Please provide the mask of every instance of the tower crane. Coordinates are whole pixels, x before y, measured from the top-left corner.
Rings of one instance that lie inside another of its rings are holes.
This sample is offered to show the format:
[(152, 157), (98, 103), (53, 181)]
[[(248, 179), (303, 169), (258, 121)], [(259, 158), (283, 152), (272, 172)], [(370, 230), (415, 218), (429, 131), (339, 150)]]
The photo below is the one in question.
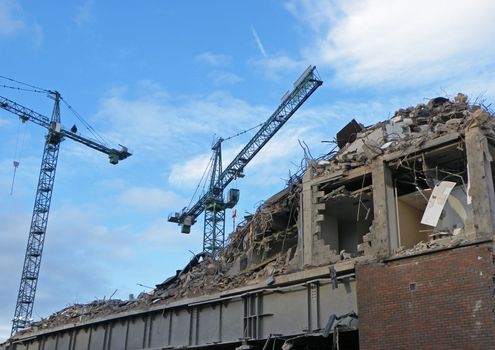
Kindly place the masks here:
[(18, 116), (22, 122), (30, 121), (43, 127), (47, 130), (35, 200), (20, 284), (12, 327), (11, 336), (29, 325), (32, 313), (38, 279), (43, 248), (51, 200), (58, 158), (60, 143), (65, 139), (71, 139), (88, 147), (108, 155), (111, 164), (115, 164), (131, 155), (126, 147), (122, 146), (120, 150), (108, 147), (95, 141), (76, 134), (77, 129), (73, 127), (70, 132), (61, 127), (60, 112), (60, 105), (61, 95), (58, 91), (45, 90), (54, 101), (54, 106), (51, 118), (45, 116), (4, 97), (0, 96), (0, 108), (10, 112)]
[(239, 189), (230, 189), (225, 202), (223, 193), (226, 188), (234, 179), (244, 176), (243, 169), (288, 120), (317, 88), (322, 85), (315, 66), (309, 66), (295, 82), (292, 91), (288, 92), (282, 97), (280, 105), (266, 121), (254, 136), (237, 155), (227, 167), (222, 170), (221, 144), (225, 140), (220, 137), (212, 147), (213, 157), (211, 176), (208, 189), (195, 204), (189, 208), (185, 208), (180, 212), (169, 214), (168, 221), (180, 225), (182, 233), (190, 233), (190, 227), (195, 223), (198, 216), (204, 211), (205, 215), (204, 222), (203, 251), (208, 252), (215, 256), (224, 245), (225, 233), (225, 209), (234, 207), (239, 199)]

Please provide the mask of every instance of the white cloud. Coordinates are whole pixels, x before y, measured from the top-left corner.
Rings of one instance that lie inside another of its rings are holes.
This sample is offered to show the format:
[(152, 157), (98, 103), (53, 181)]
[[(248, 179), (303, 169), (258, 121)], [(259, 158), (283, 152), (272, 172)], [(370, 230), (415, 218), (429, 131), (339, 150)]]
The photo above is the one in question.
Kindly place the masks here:
[(222, 85), (233, 85), (243, 81), (243, 79), (234, 73), (230, 72), (222, 71), (217, 70), (210, 73), (209, 76), (213, 81), (215, 85), (219, 86)]
[[(196, 186), (202, 178), (209, 180), (210, 173), (205, 172), (211, 168), (212, 152), (210, 153), (206, 153), (200, 154), (184, 162), (173, 164), (168, 180), (170, 184), (174, 186), (192, 188)], [(242, 146), (237, 145), (222, 149), (222, 156), (223, 168), (232, 161), (235, 156), (241, 150)], [(206, 186), (207, 189), (208, 184)]]
[(278, 80), (281, 76), (285, 76), (294, 72), (301, 71), (309, 65), (301, 61), (296, 60), (286, 55), (282, 54), (277, 54), (275, 55), (271, 55), (252, 60), (249, 62), (262, 71), (266, 78), (274, 80)]
[[(285, 184), (284, 179), (288, 179), (289, 171), (294, 172), (300, 163), (303, 153), (297, 140), (305, 141), (310, 145), (315, 156), (320, 155), (321, 145), (321, 140), (328, 139), (325, 134), (325, 128), (321, 128), (322, 124), (329, 123), (326, 115), (321, 115), (317, 110), (305, 110), (276, 134), (245, 168), (246, 178), (240, 178), (230, 185), (232, 187), (241, 188), (242, 198), (247, 198), (247, 202), (243, 200), (240, 211), (246, 209), (244, 204), (254, 200), (259, 200), (273, 193), (273, 188), (282, 188)], [(192, 158), (184, 163), (174, 165), (169, 181), (172, 185), (191, 189), (191, 195), (194, 186), (199, 182), (211, 154), (207, 153)], [(245, 144), (245, 142), (239, 142), (234, 146), (225, 148), (223, 152), (224, 169)], [(253, 197), (252, 188), (256, 188), (256, 196)]]
[(24, 253), (27, 235), (27, 230), (29, 223), (29, 218), (18, 215), (4, 215), (0, 215), (2, 231), (5, 235), (2, 235), (2, 247), (3, 253), (0, 259), (0, 276), (2, 276), (2, 282), (0, 285), (0, 343), (8, 338), (10, 334), (11, 321), (14, 314), (17, 294), (22, 267), (22, 260)]
[(258, 187), (269, 187), (279, 185), (281, 188), (284, 184), (283, 180), (288, 178), (289, 171), (295, 171), (300, 163), (303, 155), (302, 149), (299, 145), (298, 140), (313, 144), (319, 141), (322, 135), (315, 127), (295, 125), (281, 130), (274, 136), (246, 168), (246, 178), (250, 177), (248, 181)]
[[(52, 207), (44, 248), (43, 258), (33, 314), (33, 319), (45, 318), (53, 312), (75, 302), (86, 302), (112, 294), (115, 289), (119, 290), (116, 297), (125, 298), (137, 288), (133, 282), (153, 284), (161, 281), (179, 267), (189, 259), (186, 247), (200, 246), (201, 235), (192, 236), (180, 235), (178, 228), (165, 222), (162, 217), (137, 230), (130, 223), (133, 218), (123, 219), (108, 208), (104, 210), (97, 207), (77, 205), (60, 208)], [(0, 343), (9, 336), (11, 320), (13, 315), (28, 232), (30, 215), (26, 213), (0, 213), (0, 226), (2, 230), (1, 244), (3, 251), (0, 257), (0, 275), (2, 279), (0, 286)], [(157, 263), (165, 250), (170, 254), (171, 260), (179, 263), (170, 265)], [(115, 227), (110, 222), (116, 218), (112, 215), (116, 215), (129, 226)], [(142, 189), (153, 196), (154, 192)]]
[[(239, 178), (228, 186), (241, 189), (241, 201), (238, 206), (238, 211), (242, 213), (247, 209), (251, 211), (252, 202), (265, 198), (274, 193), (274, 188), (281, 189), (285, 185), (285, 181), (289, 176), (289, 172), (297, 170), (303, 155), (302, 150), (298, 144), (298, 140), (307, 142), (315, 156), (319, 155), (322, 147), (321, 140), (325, 138), (324, 128), (318, 122), (325, 122), (325, 117), (321, 117), (317, 111), (307, 110), (294, 119), (276, 134), (245, 168), (245, 178)], [(204, 170), (208, 161), (210, 154), (205, 154), (193, 158), (183, 164), (176, 164), (173, 168), (174, 182), (183, 181), (181, 186), (192, 186), (197, 184), (203, 172), (195, 172), (194, 176), (187, 175), (199, 169)], [(235, 147), (225, 148), (224, 157), (224, 169), (245, 144), (245, 142), (239, 142)], [(181, 177), (181, 175), (188, 176), (187, 180)], [(194, 226), (201, 227), (200, 222)]]
[(442, 91), (437, 91), (437, 95), (444, 95), (453, 97), (459, 92), (465, 93), (472, 99), (481, 96), (487, 98), (491, 101), (495, 101), (495, 70), (487, 68), (480, 70), (480, 73), (469, 77), (465, 77), (462, 79), (452, 79), (442, 87)]
[(94, 4), (94, 0), (84, 0), (83, 3), (78, 6), (75, 14), (73, 20), (77, 25), (77, 26), (81, 27), (89, 23), (93, 20), (92, 9)]
[(33, 22), (32, 27), (31, 25), (32, 39), (34, 42), (35, 46), (40, 47), (38, 46), (42, 46), (44, 39), (44, 33), (43, 29), (39, 23), (37, 22)]
[(0, 3), (0, 36), (9, 36), (14, 34), (22, 30), (25, 26), (24, 20), (22, 18), (22, 11), (20, 6), (16, 0), (2, 0)]
[(298, 140), (306, 140), (314, 137), (309, 131), (313, 128), (305, 127), (299, 127), (295, 126), (293, 127), (283, 129), (275, 135), (252, 161), (250, 165), (253, 167), (258, 167), (262, 168), (270, 164), (276, 163), (278, 161), (284, 159), (298, 161), (299, 155), (296, 156), (300, 149), (298, 144)]
[(195, 57), (195, 61), (200, 63), (204, 63), (209, 65), (218, 67), (219, 66), (226, 66), (230, 64), (232, 60), (232, 57), (228, 55), (222, 54), (217, 54), (209, 52), (203, 52)]
[[(150, 243), (155, 247), (163, 251), (166, 249), (167, 254), (173, 254), (180, 251), (181, 259), (188, 261), (190, 258), (185, 247), (200, 247), (202, 240), (202, 233), (203, 227), (200, 222), (199, 222), (192, 226), (191, 234), (182, 234), (178, 226), (171, 223), (164, 224), (162, 220), (152, 222), (143, 233), (143, 238), (149, 246)], [(172, 267), (175, 268), (181, 268), (180, 263)], [(200, 216), (197, 220), (201, 220)]]
[(171, 208), (175, 208), (185, 201), (173, 192), (162, 190), (157, 188), (135, 187), (127, 190), (121, 195), (121, 202), (126, 205), (137, 210), (146, 212), (153, 211), (158, 211)]
[[(221, 54), (216, 54), (209, 52), (203, 52), (195, 57), (195, 61), (201, 63), (206, 64), (213, 67), (219, 68), (229, 66), (232, 60), (232, 56)], [(216, 69), (208, 74), (208, 76), (213, 82), (216, 86), (223, 85), (232, 85), (240, 82), (244, 80), (236, 74), (220, 69)]]
[[(116, 259), (112, 253), (101, 251), (97, 253), (90, 248), (96, 246), (95, 242), (100, 242), (106, 246), (110, 243), (110, 239), (105, 239), (101, 227), (90, 224), (94, 216), (82, 210), (76, 208), (61, 211), (52, 210), (44, 247), (42, 266), (40, 272), (35, 304), (32, 317), (36, 320), (41, 316), (45, 317), (50, 313), (60, 308), (70, 301), (74, 294), (79, 293), (88, 297), (88, 289), (94, 289), (90, 293), (100, 293), (104, 279), (100, 269), (96, 268), (94, 261), (105, 259), (115, 261)], [(0, 287), (0, 322), (1, 328), (0, 339), (9, 336), (4, 332), (13, 316), (28, 233), (30, 215), (26, 213), (13, 213), (8, 215), (0, 215), (0, 220), (3, 234), (1, 243), (4, 251), (0, 259), (0, 274), (2, 281)]]
[(0, 118), (0, 127), (9, 126), (11, 126), (13, 123), (12, 118), (8, 119), (6, 119)]
[(169, 183), (174, 186), (186, 186), (191, 187), (198, 183), (202, 177), (210, 163), (211, 154), (201, 154), (188, 160), (184, 163), (179, 163), (172, 166), (171, 172), (168, 179)]
[(304, 23), (304, 25), (311, 27), (313, 31), (318, 31), (325, 29), (337, 20), (339, 14), (336, 10), (338, 9), (336, 1), (320, 0), (289, 0), (285, 5), (288, 11), (297, 19), (301, 19)]
[(98, 122), (108, 123), (107, 128), (111, 125), (113, 130), (106, 135), (109, 139), (118, 140), (137, 153), (169, 158), (177, 155), (179, 148), (181, 153), (190, 152), (199, 146), (206, 147), (202, 143), (205, 138), (209, 138), (215, 133), (222, 132), (223, 136), (227, 136), (239, 130), (239, 125), (244, 125), (252, 122), (253, 118), (262, 118), (267, 114), (264, 108), (250, 105), (246, 102), (220, 90), (207, 95), (170, 97), (162, 88), (146, 89), (138, 86), (136, 96), (129, 97), (125, 89), (116, 89), (107, 97), (102, 100), (100, 108), (96, 115)]
[(24, 35), (35, 47), (39, 47), (43, 44), (44, 34), (43, 29), (39, 23), (35, 20), (30, 22), (26, 20), (24, 13), (20, 5), (19, 1), (13, 0), (0, 0), (0, 37), (13, 37), (18, 34)]
[[(258, 190), (260, 186), (270, 186), (283, 183), (281, 179), (287, 177), (289, 170), (293, 171), (300, 163), (303, 156), (303, 152), (297, 140), (305, 141), (309, 146), (314, 158), (326, 153), (334, 146), (320, 143), (324, 140), (333, 140), (337, 131), (353, 118), (367, 125), (386, 119), (397, 108), (402, 107), (408, 103), (415, 104), (419, 103), (417, 96), (403, 96), (403, 99), (391, 98), (378, 99), (372, 102), (365, 102), (358, 100), (341, 101), (313, 106), (308, 101), (308, 106), (303, 106), (254, 158), (246, 168), (246, 179), (239, 179), (240, 182), (248, 181), (256, 185)], [(212, 152), (202, 152), (188, 158), (184, 161), (177, 162), (172, 166), (168, 181), (174, 187), (186, 188), (192, 191), (199, 182), (210, 160)], [(222, 149), (224, 169), (234, 157), (254, 134), (255, 130), (240, 141), (234, 139)]]
[(305, 52), (307, 57), (316, 57), (318, 62), (334, 69), (338, 80), (347, 84), (370, 85), (381, 83), (385, 84), (422, 85), (432, 82), (458, 80), (477, 75), (487, 67), (495, 63), (495, 51), (490, 44), (495, 27), (495, 2), (488, 0), (463, 0), (454, 2), (442, 0), (432, 2), (427, 0), (409, 1), (353, 0), (344, 2), (309, 0), (297, 0), (289, 3), (287, 8), (315, 30), (316, 38), (311, 46)]

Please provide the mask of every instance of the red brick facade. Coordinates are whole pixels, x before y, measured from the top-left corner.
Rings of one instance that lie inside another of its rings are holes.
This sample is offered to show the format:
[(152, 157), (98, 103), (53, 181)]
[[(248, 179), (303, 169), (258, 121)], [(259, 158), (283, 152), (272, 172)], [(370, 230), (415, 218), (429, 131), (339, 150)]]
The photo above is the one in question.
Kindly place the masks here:
[(356, 266), (359, 322), (360, 350), (398, 349), (495, 349), (494, 287), (493, 282), (494, 267), (490, 245), (469, 246), (382, 263), (375, 263)]

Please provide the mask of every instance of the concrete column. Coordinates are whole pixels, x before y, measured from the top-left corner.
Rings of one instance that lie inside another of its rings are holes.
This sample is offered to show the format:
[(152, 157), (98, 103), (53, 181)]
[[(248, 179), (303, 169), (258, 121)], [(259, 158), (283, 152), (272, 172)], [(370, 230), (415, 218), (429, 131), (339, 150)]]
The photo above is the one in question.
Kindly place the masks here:
[(302, 184), (303, 188), (302, 193), (301, 210), (302, 226), (301, 224), (303, 237), (302, 241), (303, 245), (302, 249), (302, 265), (311, 265), (313, 262), (312, 255), (313, 257), (313, 225), (314, 225), (312, 205), (312, 195), (311, 176), (310, 171), (307, 171), (303, 178)]
[(371, 245), (371, 250), (379, 258), (384, 258), (389, 256), (392, 250), (398, 246), (398, 235), (395, 205), (394, 189), (391, 171), (384, 163), (383, 159), (377, 158), (372, 164), (372, 180), (373, 190), (374, 218), (371, 232), (372, 236)]
[(489, 151), (487, 140), (485, 136), (478, 127), (466, 130), (465, 139), (468, 167), (469, 185), (469, 191), (468, 195), (472, 197), (473, 217), (476, 239), (493, 238), (494, 229), (495, 210), (495, 198), (491, 166), (492, 158)]

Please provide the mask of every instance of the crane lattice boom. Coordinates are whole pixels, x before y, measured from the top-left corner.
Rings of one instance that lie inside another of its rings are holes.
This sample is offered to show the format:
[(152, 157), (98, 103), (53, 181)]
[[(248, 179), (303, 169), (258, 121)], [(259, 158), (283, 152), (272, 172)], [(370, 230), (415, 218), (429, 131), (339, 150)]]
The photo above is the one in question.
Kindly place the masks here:
[(126, 148), (122, 146), (121, 150), (117, 150), (63, 129), (60, 122), (60, 94), (55, 91), (50, 91), (50, 95), (54, 98), (55, 102), (51, 119), (4, 97), (0, 96), (0, 108), (15, 114), (24, 122), (30, 121), (47, 129), (44, 149), (29, 234), (15, 312), (13, 320), (11, 335), (28, 326), (31, 320), (41, 261), (54, 183), (60, 145), (61, 141), (65, 138), (71, 139), (108, 155), (111, 163), (115, 164), (131, 155)]
[[(108, 147), (94, 140), (89, 139), (67, 130), (61, 128), (59, 120), (58, 125), (52, 123), (58, 123), (41, 114), (19, 104), (7, 98), (0, 96), (0, 108), (1, 108), (19, 116), (19, 117), (23, 122), (30, 121), (52, 131), (53, 136), (61, 139), (68, 138), (108, 155), (112, 164), (117, 164), (119, 160), (125, 159), (131, 155), (126, 147), (122, 146), (120, 150)], [(59, 92), (53, 92), (54, 96), (59, 96)], [(54, 104), (59, 104), (59, 101)]]
[[(191, 207), (183, 209), (183, 211), (169, 216), (168, 221), (182, 225), (182, 231), (188, 234), (190, 225), (194, 224), (198, 216), (209, 207), (213, 197), (217, 198), (234, 179), (243, 175), (243, 171), (245, 167), (264, 146), (289, 119), (322, 83), (317, 74), (315, 66), (309, 66), (294, 84), (294, 89), (283, 96), (281, 104), (262, 126), (256, 134), (225, 169), (218, 176), (213, 186)], [(212, 149), (217, 153), (221, 152), (219, 144), (217, 148)], [(220, 215), (218, 220), (225, 220), (224, 216)], [(205, 231), (205, 240), (210, 239)], [(204, 243), (204, 248), (210, 248), (207, 244)], [(220, 207), (212, 211), (225, 209)], [(223, 246), (223, 238), (219, 241)], [(215, 236), (212, 238), (215, 243)], [(215, 253), (211, 249), (208, 251)]]

